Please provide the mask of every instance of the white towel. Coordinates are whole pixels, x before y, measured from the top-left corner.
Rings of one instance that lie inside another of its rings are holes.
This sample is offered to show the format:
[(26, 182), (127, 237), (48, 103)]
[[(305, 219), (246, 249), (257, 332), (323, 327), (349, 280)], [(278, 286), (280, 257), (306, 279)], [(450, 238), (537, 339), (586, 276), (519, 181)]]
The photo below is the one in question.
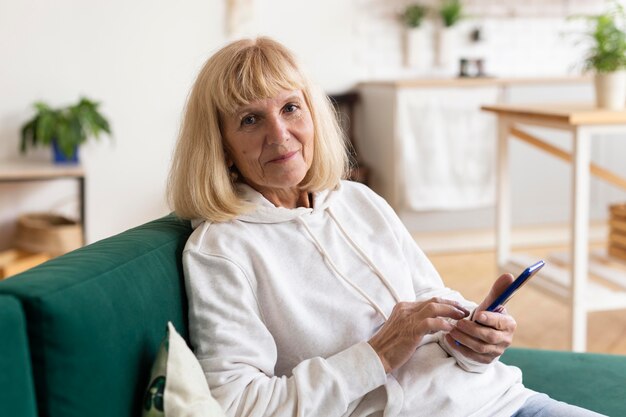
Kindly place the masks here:
[(494, 117), (480, 111), (480, 105), (497, 103), (498, 87), (466, 88), (432, 90), (425, 88), (404, 90), (398, 95), (397, 120), (399, 151), (398, 159), (401, 166), (397, 167), (400, 180), (400, 197), (403, 208), (419, 211), (432, 210), (456, 210), (477, 208), (494, 205), (495, 178), (496, 122)]

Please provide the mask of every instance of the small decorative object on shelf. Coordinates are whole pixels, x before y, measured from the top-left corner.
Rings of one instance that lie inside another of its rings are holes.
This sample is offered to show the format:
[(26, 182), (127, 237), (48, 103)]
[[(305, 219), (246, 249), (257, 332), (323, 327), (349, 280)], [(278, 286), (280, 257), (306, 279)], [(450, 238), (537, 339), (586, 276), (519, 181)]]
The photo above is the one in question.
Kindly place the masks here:
[(406, 28), (405, 32), (404, 55), (405, 66), (416, 68), (425, 66), (424, 56), (424, 52), (427, 46), (426, 37), (422, 24), (424, 18), (427, 11), (426, 6), (415, 3), (407, 6), (402, 16), (402, 20)]
[(622, 204), (610, 205), (610, 217), (609, 224), (610, 228), (608, 252), (610, 256), (621, 259), (626, 261), (626, 203)]
[(459, 58), (459, 77), (486, 77), (484, 66), (484, 59), (480, 58)]
[(23, 125), (21, 131), (21, 142), (20, 149), (23, 154), (28, 148), (43, 145), (52, 146), (54, 163), (78, 163), (78, 147), (92, 137), (98, 139), (100, 134), (104, 132), (110, 135), (111, 131), (108, 120), (98, 111), (99, 104), (86, 98), (81, 98), (77, 104), (57, 109), (51, 108), (47, 103), (37, 102), (33, 105), (36, 110), (35, 116)]
[(602, 14), (585, 17), (590, 24), (590, 28), (585, 37), (590, 41), (590, 46), (586, 53), (583, 64), (585, 71), (595, 71), (594, 79), (595, 83), (596, 101), (598, 107), (613, 110), (622, 110), (626, 105), (626, 16), (623, 6), (615, 1), (611, 1), (611, 8)]

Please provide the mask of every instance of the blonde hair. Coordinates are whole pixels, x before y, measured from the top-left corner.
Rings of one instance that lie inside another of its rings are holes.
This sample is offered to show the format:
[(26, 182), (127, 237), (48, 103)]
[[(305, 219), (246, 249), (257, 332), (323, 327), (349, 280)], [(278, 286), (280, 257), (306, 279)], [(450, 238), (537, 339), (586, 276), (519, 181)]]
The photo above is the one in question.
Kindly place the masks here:
[(224, 142), (220, 129), (220, 118), (233, 113), (236, 109), (253, 101), (272, 97), (282, 90), (301, 90), (312, 117), (314, 128), (314, 151), (311, 167), (300, 185), (301, 189), (311, 192), (336, 187), (341, 179), (347, 176), (349, 162), (345, 139), (337, 120), (335, 111), (328, 97), (305, 76), (292, 53), (280, 43), (266, 37), (236, 41), (224, 47), (208, 59), (198, 76), (189, 95), (168, 179), (167, 192), (170, 205), (179, 217), (190, 219), (200, 218), (216, 222), (229, 221), (251, 208), (238, 196), (236, 190), (236, 181), (230, 174), (224, 150)]

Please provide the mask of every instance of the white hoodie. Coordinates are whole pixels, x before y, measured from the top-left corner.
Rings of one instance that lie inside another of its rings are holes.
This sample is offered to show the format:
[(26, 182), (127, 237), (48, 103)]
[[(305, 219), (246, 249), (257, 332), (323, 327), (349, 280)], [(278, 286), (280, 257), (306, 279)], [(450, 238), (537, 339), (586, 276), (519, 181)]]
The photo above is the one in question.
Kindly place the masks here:
[(279, 209), (247, 185), (241, 187), (244, 198), (257, 206), (255, 210), (227, 223), (194, 222), (196, 229), (189, 238), (183, 256), (189, 307), (189, 327), (191, 342), (204, 371), (212, 393), (229, 416), (313, 416), (317, 417), (362, 416), (511, 416), (533, 392), (523, 387), (519, 370), (496, 361), (490, 365), (476, 364), (450, 348), (441, 333), (424, 337), (412, 358), (397, 371), (386, 375), (378, 356), (367, 342), (385, 321), (398, 301), (424, 300), (437, 296), (461, 301), (468, 309), (476, 306), (444, 286), (438, 274), (387, 203), (364, 185), (344, 181), (337, 190), (314, 193), (313, 208)]

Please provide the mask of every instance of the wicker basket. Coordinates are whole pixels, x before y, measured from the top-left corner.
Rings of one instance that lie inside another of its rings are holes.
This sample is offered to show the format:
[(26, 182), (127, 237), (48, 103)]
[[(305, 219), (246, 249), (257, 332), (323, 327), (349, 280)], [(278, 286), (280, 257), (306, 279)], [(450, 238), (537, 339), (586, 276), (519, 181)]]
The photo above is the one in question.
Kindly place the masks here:
[(609, 241), (609, 246), (608, 251), (610, 256), (624, 260), (626, 260), (626, 204), (610, 205), (610, 217), (609, 224), (610, 228)]
[(20, 216), (18, 220), (17, 229), (17, 237), (15, 245), (18, 249), (31, 252), (42, 253), (46, 253), (52, 256), (57, 256), (81, 247), (83, 244), (81, 225), (74, 221), (62, 216), (48, 213), (32, 213)]

